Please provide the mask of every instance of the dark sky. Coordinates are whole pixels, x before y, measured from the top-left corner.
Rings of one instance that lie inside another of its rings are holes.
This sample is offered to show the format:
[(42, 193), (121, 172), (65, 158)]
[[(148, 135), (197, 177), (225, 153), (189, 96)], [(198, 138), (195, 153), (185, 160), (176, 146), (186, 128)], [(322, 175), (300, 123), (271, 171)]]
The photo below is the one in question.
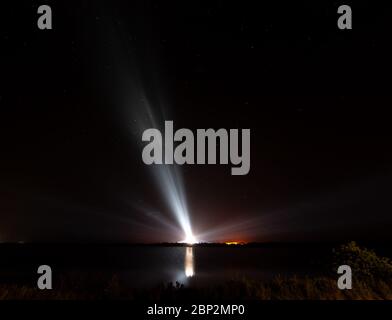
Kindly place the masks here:
[(184, 166), (180, 168), (195, 234), (208, 233), (207, 241), (236, 239), (258, 241), (367, 239), (389, 239), (392, 225), (391, 183), (392, 169), (390, 112), (391, 102), (391, 49), (389, 12), (374, 1), (353, 2), (353, 30), (339, 30), (336, 25), (338, 5), (351, 2), (327, 1), (271, 1), (270, 5), (263, 1), (114, 1), (46, 1), (53, 9), (53, 30), (40, 31), (36, 26), (38, 1), (22, 1), (1, 5), (0, 22), (0, 241), (108, 241), (147, 242), (180, 240), (176, 222), (147, 166), (142, 163), (140, 124), (146, 113), (141, 100), (146, 99), (162, 125), (164, 120), (174, 120), (175, 128), (251, 128), (251, 170), (247, 176), (230, 176), (230, 165)]

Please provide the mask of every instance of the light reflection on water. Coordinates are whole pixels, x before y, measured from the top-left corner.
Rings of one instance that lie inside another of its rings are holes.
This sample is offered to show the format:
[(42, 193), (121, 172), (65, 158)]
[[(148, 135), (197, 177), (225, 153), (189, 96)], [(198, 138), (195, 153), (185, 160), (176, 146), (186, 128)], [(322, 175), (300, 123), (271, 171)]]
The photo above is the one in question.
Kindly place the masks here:
[(193, 248), (191, 247), (186, 247), (185, 260), (184, 266), (185, 268), (185, 275), (187, 278), (192, 277), (195, 275), (194, 264)]
[(220, 284), (230, 280), (244, 277), (257, 280), (269, 280), (278, 275), (307, 274), (313, 275), (315, 271), (309, 267), (309, 258), (315, 253), (313, 248), (298, 249), (294, 254), (292, 248), (253, 248), (243, 247), (239, 248), (229, 247), (206, 247), (189, 245), (172, 247), (159, 246), (126, 248), (119, 248), (115, 254), (111, 251), (110, 257), (120, 257), (109, 272), (118, 272), (121, 278), (131, 286), (137, 288), (147, 287), (170, 283), (179, 283), (189, 287), (203, 285)]

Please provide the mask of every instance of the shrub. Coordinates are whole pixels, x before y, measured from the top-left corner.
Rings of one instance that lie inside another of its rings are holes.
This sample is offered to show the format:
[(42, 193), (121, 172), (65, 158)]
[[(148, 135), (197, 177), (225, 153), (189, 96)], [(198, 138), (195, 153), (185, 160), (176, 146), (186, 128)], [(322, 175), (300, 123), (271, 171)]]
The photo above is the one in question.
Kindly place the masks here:
[(392, 278), (392, 262), (387, 258), (377, 256), (374, 251), (360, 247), (353, 241), (341, 246), (338, 249), (334, 249), (334, 269), (335, 273), (339, 265), (349, 265), (351, 268), (353, 273), (353, 277), (358, 280), (368, 281), (381, 280), (388, 280)]

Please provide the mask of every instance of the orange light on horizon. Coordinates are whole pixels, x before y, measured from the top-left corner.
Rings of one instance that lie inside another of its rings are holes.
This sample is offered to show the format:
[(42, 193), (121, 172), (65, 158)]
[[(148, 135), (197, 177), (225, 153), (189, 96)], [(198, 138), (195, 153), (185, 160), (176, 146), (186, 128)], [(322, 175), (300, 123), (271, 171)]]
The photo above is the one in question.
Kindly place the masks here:
[(245, 242), (241, 241), (229, 241), (224, 243), (227, 245), (241, 245), (245, 244)]

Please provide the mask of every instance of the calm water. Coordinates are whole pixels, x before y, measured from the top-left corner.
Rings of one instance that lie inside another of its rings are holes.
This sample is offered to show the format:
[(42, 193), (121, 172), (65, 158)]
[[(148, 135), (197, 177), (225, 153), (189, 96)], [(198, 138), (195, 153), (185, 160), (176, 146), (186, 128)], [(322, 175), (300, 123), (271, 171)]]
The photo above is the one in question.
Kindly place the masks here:
[(47, 264), (51, 266), (54, 273), (62, 273), (77, 272), (83, 274), (89, 274), (96, 273), (102, 275), (102, 279), (114, 274), (118, 276), (121, 282), (131, 287), (148, 287), (176, 281), (192, 286), (221, 282), (240, 277), (248, 277), (254, 279), (268, 279), (277, 275), (304, 274), (313, 274), (318, 271), (313, 262), (319, 260), (315, 256), (315, 251), (319, 255), (319, 249), (303, 247), (281, 248), (239, 247), (174, 247), (152, 246), (53, 246), (25, 246), (6, 248), (0, 248), (0, 253), (3, 258), (0, 262), (0, 282), (13, 282), (17, 279), (25, 281), (31, 279), (36, 280), (36, 269), (38, 265)]
[(132, 255), (133, 263), (120, 273), (127, 283), (137, 287), (177, 281), (189, 285), (201, 285), (209, 283), (217, 283), (240, 277), (248, 277), (254, 279), (269, 279), (277, 275), (304, 274), (315, 274), (315, 269), (308, 256), (305, 252), (301, 252), (297, 255), (289, 250), (285, 249), (246, 248), (206, 247), (160, 247), (143, 249), (143, 251), (133, 250)]

